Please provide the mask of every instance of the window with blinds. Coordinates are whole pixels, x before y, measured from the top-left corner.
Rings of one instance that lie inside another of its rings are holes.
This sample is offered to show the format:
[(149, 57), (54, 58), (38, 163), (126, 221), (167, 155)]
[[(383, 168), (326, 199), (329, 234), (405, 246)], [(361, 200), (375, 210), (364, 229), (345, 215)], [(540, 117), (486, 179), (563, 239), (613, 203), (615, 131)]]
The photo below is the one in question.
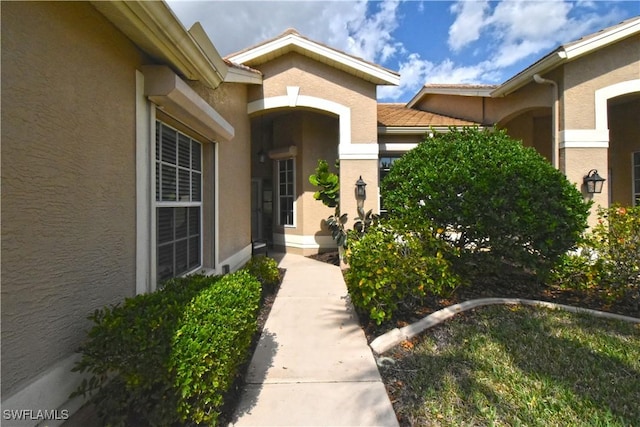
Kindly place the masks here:
[(191, 271), (201, 266), (202, 202), (202, 145), (186, 135), (158, 121), (156, 125), (156, 141), (155, 160), (156, 166), (156, 239), (157, 277), (158, 283)]

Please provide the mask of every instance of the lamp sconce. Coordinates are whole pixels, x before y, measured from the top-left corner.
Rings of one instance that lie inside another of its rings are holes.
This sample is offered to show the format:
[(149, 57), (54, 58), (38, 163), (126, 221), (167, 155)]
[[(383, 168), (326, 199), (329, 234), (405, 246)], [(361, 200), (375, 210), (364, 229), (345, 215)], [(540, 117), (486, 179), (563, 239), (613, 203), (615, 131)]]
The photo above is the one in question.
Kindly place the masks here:
[(603, 184), (606, 178), (602, 178), (598, 173), (596, 169), (593, 169), (588, 172), (588, 174), (584, 177), (583, 182), (589, 194), (598, 194), (602, 192)]
[(261, 148), (259, 152), (257, 154), (258, 160), (261, 164), (265, 163), (266, 158), (266, 154), (264, 150)]
[(355, 190), (355, 194), (357, 202), (359, 207), (362, 207), (365, 199), (366, 199), (366, 188), (365, 188), (367, 184), (363, 181), (362, 177), (360, 176), (358, 180), (356, 181), (355, 186), (356, 186)]

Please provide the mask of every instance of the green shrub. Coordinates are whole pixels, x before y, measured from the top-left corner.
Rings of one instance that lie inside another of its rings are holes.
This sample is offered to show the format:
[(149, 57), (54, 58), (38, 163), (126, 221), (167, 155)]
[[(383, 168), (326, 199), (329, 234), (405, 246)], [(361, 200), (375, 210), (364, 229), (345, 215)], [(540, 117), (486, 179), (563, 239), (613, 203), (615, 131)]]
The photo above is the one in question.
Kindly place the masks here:
[(517, 265), (541, 269), (550, 267), (557, 258), (573, 247), (586, 227), (589, 204), (584, 202), (581, 194), (567, 178), (533, 149), (524, 147), (501, 130), (490, 131), (471, 128), (461, 128), (427, 139), (395, 162), (382, 184), (382, 194), (390, 218), (398, 218), (412, 228), (420, 229), (431, 225), (444, 230), (443, 237), (459, 248), (464, 260), (481, 256), (488, 262), (505, 260)]
[(260, 288), (260, 284), (245, 271), (222, 277), (193, 276), (169, 280), (159, 291), (126, 299), (123, 304), (97, 310), (88, 318), (95, 323), (80, 350), (82, 357), (73, 370), (91, 374), (90, 380), (83, 382), (73, 395), (91, 395), (99, 414), (107, 425), (140, 425), (163, 426), (187, 422), (215, 424), (222, 398), (239, 363), (245, 360), (251, 337), (255, 330)]
[(401, 310), (412, 306), (430, 294), (441, 294), (459, 285), (460, 280), (451, 270), (451, 265), (448, 259), (452, 248), (442, 240), (434, 238), (430, 232), (420, 233), (403, 230), (388, 223), (381, 223), (372, 227), (358, 239), (351, 239), (346, 254), (346, 260), (350, 268), (345, 271), (345, 278), (351, 300), (354, 306), (366, 312), (372, 320), (379, 324), (390, 319)]
[(281, 280), (280, 273), (277, 262), (273, 259), (262, 255), (254, 257), (248, 261), (244, 268), (246, 270), (260, 282), (264, 291), (270, 293), (274, 292)]
[(598, 209), (598, 223), (584, 238), (579, 245), (578, 251), (564, 255), (556, 265), (550, 277), (552, 283), (565, 287), (577, 289), (590, 288), (603, 291), (607, 297), (613, 300), (624, 298), (630, 298), (640, 305), (640, 207), (622, 207), (617, 205), (606, 209), (602, 208)]
[(222, 406), (224, 394), (232, 384), (238, 368), (246, 359), (253, 335), (257, 328), (256, 318), (259, 306), (260, 292), (260, 283), (246, 271), (241, 271), (223, 277), (216, 285), (206, 289), (194, 298), (186, 308), (181, 324), (174, 335), (169, 363), (169, 370), (175, 377), (173, 385), (177, 390), (179, 397), (177, 410), (181, 419), (207, 425), (215, 425), (219, 414), (217, 410)]

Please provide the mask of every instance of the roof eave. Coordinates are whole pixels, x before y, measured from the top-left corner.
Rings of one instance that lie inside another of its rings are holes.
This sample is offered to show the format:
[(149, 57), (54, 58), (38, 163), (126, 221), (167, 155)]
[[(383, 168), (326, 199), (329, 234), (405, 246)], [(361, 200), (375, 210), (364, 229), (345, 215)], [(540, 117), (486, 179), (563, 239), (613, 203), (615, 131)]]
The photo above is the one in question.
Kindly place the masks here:
[(535, 74), (543, 74), (550, 71), (564, 63), (571, 61), (607, 46), (625, 38), (632, 36), (640, 32), (640, 17), (613, 27), (594, 35), (586, 36), (585, 40), (581, 40), (561, 46), (557, 49), (504, 83), (491, 93), (491, 97), (503, 97), (517, 90), (531, 82)]
[(492, 91), (496, 88), (492, 87), (483, 88), (479, 87), (431, 87), (425, 84), (421, 89), (406, 105), (409, 109), (416, 105), (426, 94), (439, 95), (467, 96), (470, 97), (490, 97)]
[(441, 133), (449, 131), (453, 127), (478, 127), (482, 128), (486, 126), (479, 124), (461, 124), (457, 125), (450, 125), (445, 126), (441, 125), (429, 126), (377, 126), (378, 134), (391, 135), (421, 135), (426, 133), (435, 132)]
[(367, 80), (379, 85), (400, 85), (400, 74), (366, 62), (308, 40), (294, 33), (290, 33), (278, 38), (270, 41), (250, 49), (232, 55), (226, 58), (235, 63), (249, 64), (279, 50), (289, 49), (293, 47), (297, 48), (297, 51), (308, 52), (324, 57), (331, 61), (338, 63), (354, 71), (360, 72), (367, 76)]
[(528, 68), (519, 73), (507, 81), (491, 92), (491, 97), (504, 97), (532, 82), (534, 74), (544, 74), (559, 66), (567, 60), (566, 52), (561, 48), (546, 56)]
[(186, 30), (164, 2), (134, 1), (92, 1), (93, 6), (139, 47), (151, 56), (164, 62), (172, 67), (177, 72), (189, 80), (197, 80), (214, 89), (223, 82), (227, 68), (217, 52), (199, 44), (204, 42), (198, 34), (198, 29), (194, 30), (195, 37)]

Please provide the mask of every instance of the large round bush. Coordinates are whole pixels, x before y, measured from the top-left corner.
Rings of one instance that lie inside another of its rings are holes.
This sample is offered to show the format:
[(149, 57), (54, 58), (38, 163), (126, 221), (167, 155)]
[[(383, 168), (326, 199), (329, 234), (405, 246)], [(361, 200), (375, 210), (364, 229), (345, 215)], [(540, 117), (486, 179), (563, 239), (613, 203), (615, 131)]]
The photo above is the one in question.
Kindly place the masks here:
[(427, 139), (396, 162), (382, 184), (384, 202), (392, 217), (398, 218), (409, 225), (422, 229), (427, 222), (443, 232), (441, 236), (459, 248), (463, 255), (481, 255), (490, 260), (505, 260), (523, 266), (537, 267), (548, 266), (559, 256), (575, 246), (577, 240), (586, 227), (589, 207), (578, 190), (557, 170), (537, 152), (512, 139), (502, 130), (482, 130), (475, 128), (461, 128)]

